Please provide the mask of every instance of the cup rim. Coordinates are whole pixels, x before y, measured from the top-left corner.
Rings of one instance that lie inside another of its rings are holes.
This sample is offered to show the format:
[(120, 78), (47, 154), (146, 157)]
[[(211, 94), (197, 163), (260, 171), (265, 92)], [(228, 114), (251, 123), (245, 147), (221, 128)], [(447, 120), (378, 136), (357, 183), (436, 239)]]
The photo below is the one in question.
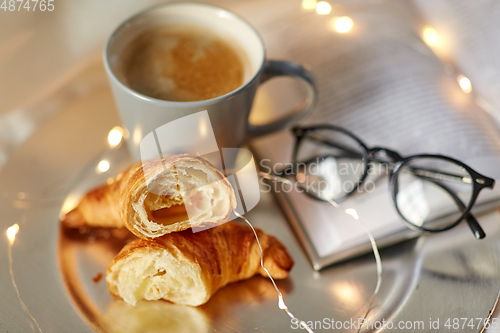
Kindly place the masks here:
[[(105, 69), (111, 79), (122, 88), (134, 96), (145, 101), (153, 103), (158, 103), (170, 106), (194, 107), (215, 104), (221, 101), (220, 100), (229, 98), (237, 94), (257, 79), (257, 78), (264, 68), (266, 61), (266, 52), (264, 43), (262, 37), (254, 27), (246, 20), (240, 16), (224, 8), (209, 4), (197, 2), (183, 2), (177, 1), (175, 2), (164, 3), (151, 6), (135, 14), (128, 17), (123, 21), (112, 31), (105, 44), (103, 56)], [(209, 7), (213, 9), (222, 10), (227, 14), (239, 20), (249, 27), (254, 32), (262, 47), (262, 55), (260, 67), (256, 71), (252, 77), (245, 83), (241, 85), (236, 89), (225, 94), (214, 98), (197, 101), (170, 101), (147, 96), (132, 89), (126, 85), (118, 78), (110, 67), (108, 60), (108, 51), (114, 36), (130, 21), (135, 18), (160, 8), (167, 7), (174, 5), (191, 5)]]

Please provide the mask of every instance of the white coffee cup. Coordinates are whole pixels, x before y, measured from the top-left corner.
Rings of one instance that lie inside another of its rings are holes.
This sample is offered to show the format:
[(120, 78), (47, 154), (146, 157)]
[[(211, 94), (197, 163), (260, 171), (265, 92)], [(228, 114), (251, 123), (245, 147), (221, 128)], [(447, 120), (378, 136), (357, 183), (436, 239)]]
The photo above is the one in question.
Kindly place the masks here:
[[(171, 121), (196, 112), (207, 110), (219, 147), (240, 147), (247, 138), (266, 134), (289, 126), (296, 122), (314, 107), (317, 95), (312, 74), (299, 64), (285, 61), (266, 60), (264, 44), (257, 31), (243, 19), (227, 10), (206, 4), (196, 3), (167, 3), (146, 10), (126, 20), (110, 36), (104, 51), (104, 64), (123, 124), (129, 134), (127, 141), (132, 157), (136, 160), (140, 160), (140, 145), (142, 138), (155, 129)], [(150, 97), (133, 90), (120, 81), (116, 72), (120, 53), (127, 44), (139, 34), (152, 27), (166, 24), (187, 24), (208, 29), (226, 36), (237, 42), (249, 60), (244, 82), (240, 87), (224, 95), (207, 100), (183, 102), (162, 100)], [(284, 117), (264, 125), (251, 125), (248, 120), (256, 91), (259, 84), (275, 76), (291, 76), (299, 79), (305, 83), (308, 89), (308, 97), (303, 107), (292, 111)]]

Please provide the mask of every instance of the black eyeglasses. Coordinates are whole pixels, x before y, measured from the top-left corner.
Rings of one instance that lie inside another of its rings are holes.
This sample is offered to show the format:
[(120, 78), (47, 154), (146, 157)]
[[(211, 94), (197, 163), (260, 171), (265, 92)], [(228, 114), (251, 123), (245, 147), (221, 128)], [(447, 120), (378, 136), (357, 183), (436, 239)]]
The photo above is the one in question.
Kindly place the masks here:
[(382, 147), (368, 148), (361, 140), (347, 130), (332, 125), (320, 125), (305, 128), (295, 127), (293, 132), (297, 138), (293, 156), (293, 170), (285, 170), (284, 173), (293, 173), (304, 192), (314, 199), (340, 202), (361, 189), (370, 174), (380, 174), (387, 169), (392, 197), (396, 209), (409, 228), (422, 231), (437, 232), (451, 229), (465, 219), (476, 238), (480, 239), (485, 237), (485, 233), (470, 211), (482, 188), (493, 188), (495, 180), (478, 173), (464, 163), (449, 157), (441, 155), (425, 154), (415, 155), (403, 158), (398, 152)]

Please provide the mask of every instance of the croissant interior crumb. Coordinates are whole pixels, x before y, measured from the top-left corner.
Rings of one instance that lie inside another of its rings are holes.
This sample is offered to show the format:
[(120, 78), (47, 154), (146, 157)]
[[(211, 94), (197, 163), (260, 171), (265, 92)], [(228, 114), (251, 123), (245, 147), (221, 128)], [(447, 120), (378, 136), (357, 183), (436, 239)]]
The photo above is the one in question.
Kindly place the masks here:
[(170, 170), (160, 173), (153, 179), (149, 180), (147, 187), (144, 191), (139, 191), (132, 204), (131, 219), (135, 221), (134, 225), (148, 237), (157, 237), (165, 233), (164, 228), (176, 224), (189, 225), (193, 220), (198, 224), (217, 222), (224, 219), (231, 208), (231, 202), (224, 184), (220, 180), (220, 176), (207, 167), (195, 162), (175, 165), (175, 171)]
[(114, 266), (112, 270), (108, 272), (107, 281), (113, 281), (120, 295), (128, 304), (135, 305), (140, 299), (151, 300), (165, 299), (175, 303), (196, 306), (204, 303), (208, 300), (209, 296), (205, 283), (202, 280), (201, 267), (194, 262), (189, 262), (183, 261), (182, 265), (179, 264), (179, 260), (166, 250), (162, 250), (151, 254), (145, 255), (139, 251), (130, 256), (119, 265)]

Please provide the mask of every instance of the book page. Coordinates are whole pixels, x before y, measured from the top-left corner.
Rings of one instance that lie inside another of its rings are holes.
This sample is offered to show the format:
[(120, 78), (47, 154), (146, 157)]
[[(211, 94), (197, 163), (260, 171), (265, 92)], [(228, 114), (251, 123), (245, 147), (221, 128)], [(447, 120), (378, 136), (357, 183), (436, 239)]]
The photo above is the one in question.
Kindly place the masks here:
[[(422, 153), (438, 153), (452, 156), (467, 163), (478, 171), (492, 177), (500, 177), (497, 166), (500, 162), (500, 142), (497, 127), (488, 114), (477, 106), (472, 98), (461, 90), (454, 76), (447, 74), (443, 65), (414, 33), (414, 21), (419, 19), (412, 15), (411, 7), (406, 8), (395, 2), (387, 1), (382, 5), (343, 11), (338, 15), (348, 15), (355, 21), (352, 31), (345, 34), (336, 33), (331, 26), (332, 17), (325, 18), (313, 12), (304, 13), (298, 4), (293, 8), (285, 5), (270, 9), (276, 15), (259, 19), (257, 27), (265, 39), (270, 58), (288, 59), (308, 64), (315, 76), (319, 94), (318, 104), (312, 114), (302, 121), (300, 125), (333, 124), (350, 130), (370, 147), (381, 146), (397, 150), (404, 156)], [(368, 239), (362, 228), (343, 212), (324, 203), (314, 200), (295, 190), (285, 190), (279, 185), (262, 182), (263, 189), (277, 192), (292, 209), (296, 218), (306, 231), (317, 253), (322, 257), (368, 243)], [(343, 202), (344, 207), (355, 208), (377, 239), (405, 229), (391, 199), (387, 177), (379, 180), (374, 192), (357, 194)], [(295, 139), (288, 130), (253, 140), (252, 145), (260, 161), (260, 170), (267, 172), (278, 171), (291, 162)], [(295, 92), (277, 85), (261, 88), (255, 106), (256, 112), (272, 113), (282, 109), (289, 99), (302, 99), (300, 91)]]
[(500, 3), (496, 0), (476, 0), (472, 1), (462, 0), (443, 0), (439, 1), (427, 0), (413, 0), (426, 21), (435, 28), (439, 35), (442, 35), (443, 41), (457, 66), (465, 75), (471, 79), (473, 87), (481, 96), (492, 104), (496, 110), (496, 115), (500, 117)]

